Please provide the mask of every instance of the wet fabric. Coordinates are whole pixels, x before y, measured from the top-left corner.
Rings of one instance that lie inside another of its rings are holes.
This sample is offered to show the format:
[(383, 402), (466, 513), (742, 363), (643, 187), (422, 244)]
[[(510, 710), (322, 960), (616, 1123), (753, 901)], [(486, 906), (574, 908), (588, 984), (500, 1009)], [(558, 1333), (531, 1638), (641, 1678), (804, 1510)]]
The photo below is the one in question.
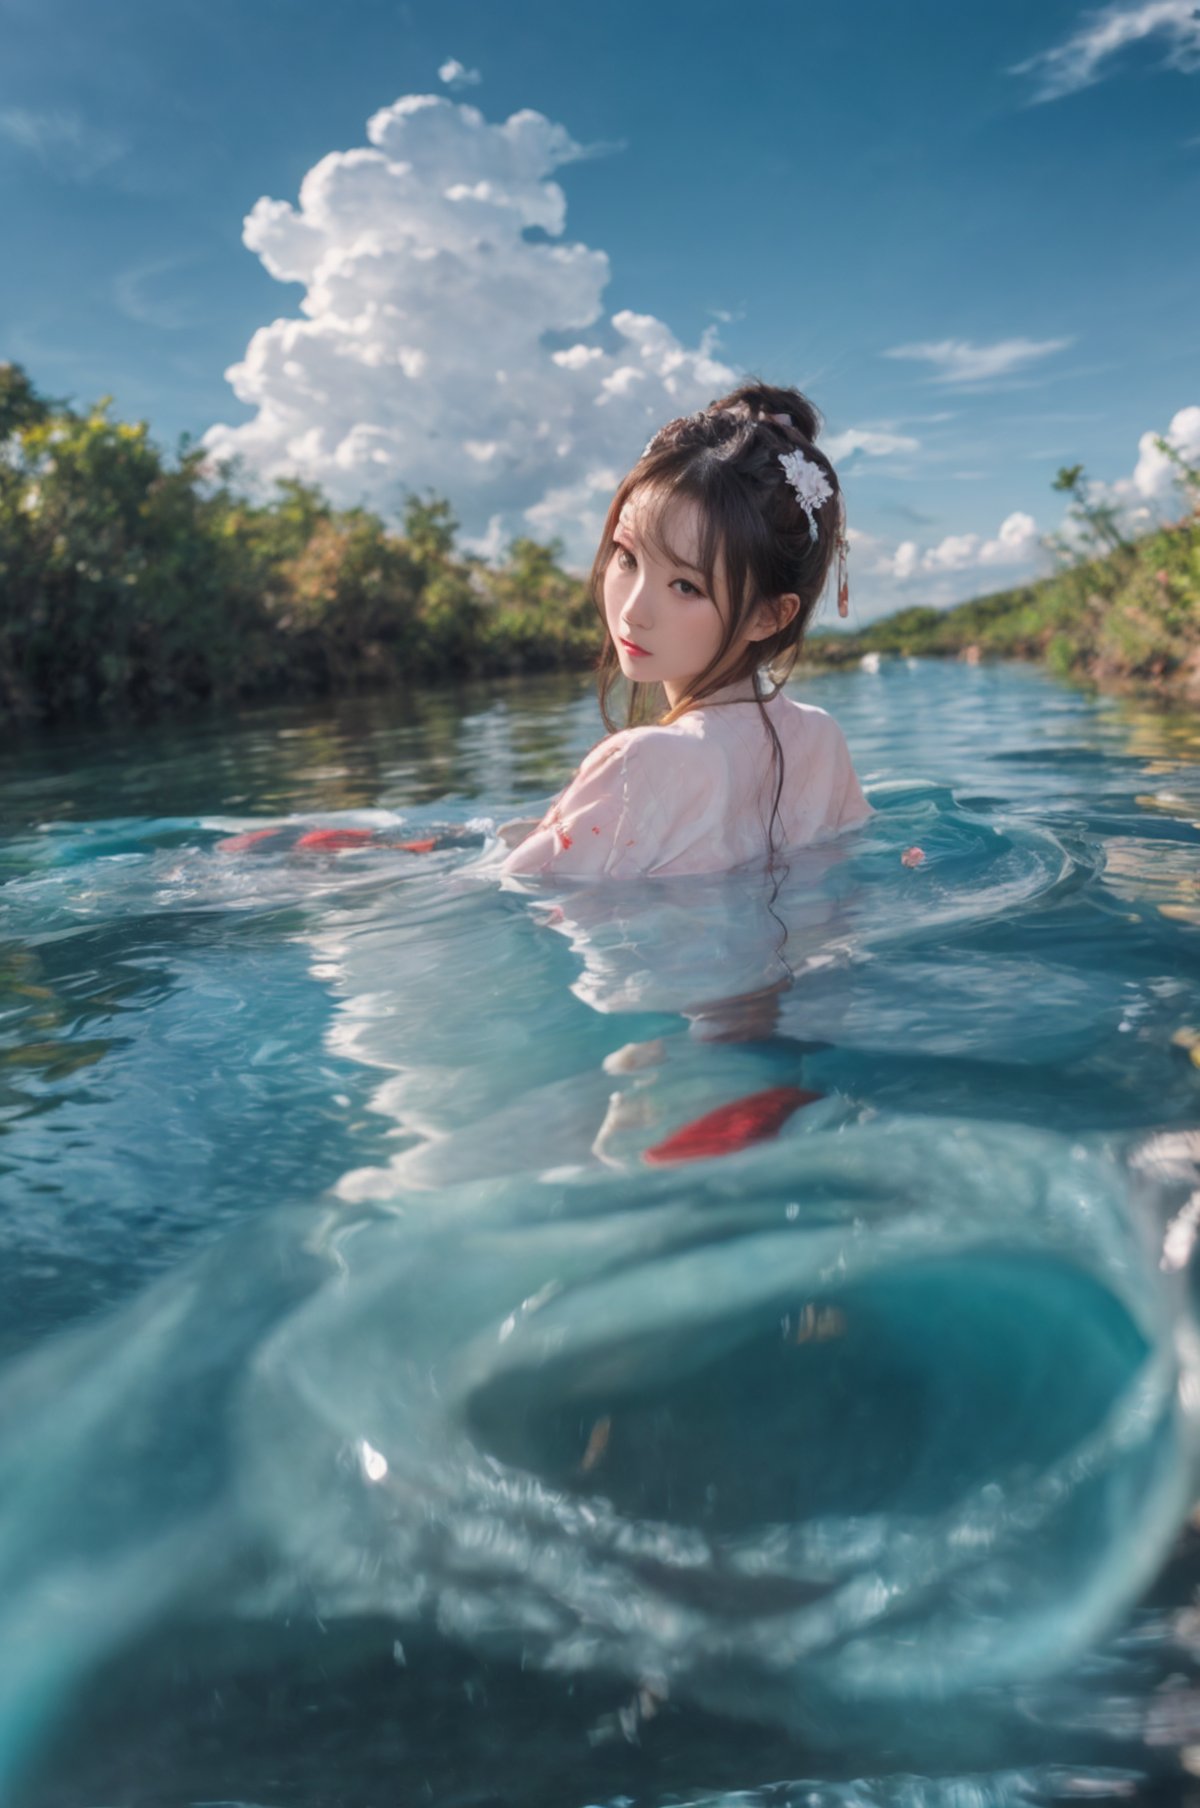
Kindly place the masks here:
[[(537, 874), (621, 877), (719, 872), (767, 858), (777, 773), (770, 734), (753, 699), (731, 700), (716, 701), (688, 712), (674, 723), (620, 730), (594, 747), (531, 834), (509, 853), (500, 870), (508, 876)], [(872, 812), (860, 786), (843, 732), (830, 712), (779, 693), (763, 704), (777, 735), (785, 764), (774, 843), (780, 851), (826, 840), (867, 820)]]

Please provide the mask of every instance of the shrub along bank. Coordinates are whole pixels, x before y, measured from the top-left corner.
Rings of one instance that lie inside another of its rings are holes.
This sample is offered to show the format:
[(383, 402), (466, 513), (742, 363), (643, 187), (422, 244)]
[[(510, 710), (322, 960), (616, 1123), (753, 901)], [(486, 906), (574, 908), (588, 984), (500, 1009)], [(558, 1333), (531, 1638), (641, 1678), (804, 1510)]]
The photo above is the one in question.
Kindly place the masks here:
[(1077, 675), (1102, 684), (1145, 683), (1200, 698), (1200, 470), (1187, 464), (1164, 439), (1156, 443), (1174, 463), (1190, 506), (1180, 518), (1132, 541), (1122, 534), (1110, 508), (1091, 503), (1080, 466), (1061, 469), (1054, 487), (1074, 495), (1070, 514), (1079, 525), (1083, 554), (1051, 536), (1046, 543), (1056, 556), (1060, 568), (1050, 577), (941, 610), (921, 606), (901, 611), (852, 634), (822, 633), (810, 636), (806, 651), (813, 664), (841, 665), (868, 653), (969, 657), (1013, 657), (1043, 660), (1060, 676)]
[(233, 464), (210, 471), (203, 450), (183, 437), (173, 463), (151, 442), (146, 425), (110, 420), (110, 397), (84, 413), (39, 395), (19, 365), (0, 365), (0, 719), (52, 720), (81, 713), (152, 712), (195, 700), (314, 695), (362, 687), (586, 666), (596, 657), (596, 614), (583, 584), (558, 568), (562, 545), (515, 538), (498, 567), (455, 549), (456, 524), (448, 501), (407, 496), (399, 532), (366, 508), (335, 509), (315, 486), (280, 480), (270, 503), (256, 505), (230, 488)]

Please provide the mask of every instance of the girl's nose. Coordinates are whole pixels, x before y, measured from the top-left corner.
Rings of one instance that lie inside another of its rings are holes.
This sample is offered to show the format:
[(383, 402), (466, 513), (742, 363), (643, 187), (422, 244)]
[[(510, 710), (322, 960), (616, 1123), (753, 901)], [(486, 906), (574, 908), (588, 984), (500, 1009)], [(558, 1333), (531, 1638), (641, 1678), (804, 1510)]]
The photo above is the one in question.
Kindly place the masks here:
[(645, 628), (652, 613), (649, 607), (648, 598), (645, 592), (645, 579), (639, 572), (637, 581), (627, 597), (626, 601), (625, 622), (631, 629), (635, 627)]

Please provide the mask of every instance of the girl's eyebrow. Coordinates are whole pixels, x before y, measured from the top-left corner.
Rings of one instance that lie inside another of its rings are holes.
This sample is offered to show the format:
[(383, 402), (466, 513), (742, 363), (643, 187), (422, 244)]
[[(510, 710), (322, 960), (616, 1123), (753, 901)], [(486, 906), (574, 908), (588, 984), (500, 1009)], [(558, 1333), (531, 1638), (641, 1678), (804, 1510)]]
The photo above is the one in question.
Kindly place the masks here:
[[(614, 537), (617, 532), (627, 533), (632, 540), (637, 541), (638, 535), (631, 525), (622, 519), (618, 519), (614, 532)], [(699, 567), (679, 558), (674, 558), (670, 561), (685, 570), (689, 570), (698, 576), (704, 577), (704, 574)]]

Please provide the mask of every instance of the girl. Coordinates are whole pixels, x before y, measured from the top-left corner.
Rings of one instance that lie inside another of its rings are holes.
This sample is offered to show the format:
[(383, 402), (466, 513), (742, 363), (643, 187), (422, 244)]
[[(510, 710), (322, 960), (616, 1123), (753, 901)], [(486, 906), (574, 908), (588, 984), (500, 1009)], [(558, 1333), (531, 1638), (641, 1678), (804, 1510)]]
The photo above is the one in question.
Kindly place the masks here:
[[(778, 846), (793, 848), (830, 837), (870, 817), (841, 728), (825, 710), (781, 694), (838, 549), (840, 611), (846, 614), (841, 490), (830, 460), (813, 444), (821, 423), (815, 407), (799, 392), (751, 381), (693, 415), (677, 418), (659, 429), (612, 499), (589, 586), (607, 633), (598, 666), (600, 708), (608, 732), (537, 824), (522, 819), (501, 825), (499, 833), (510, 849), (499, 870), (506, 875), (625, 877), (715, 872), (775, 855)], [(617, 730), (606, 703), (619, 672), (630, 684), (626, 726)], [(770, 821), (764, 804), (773, 777)], [(775, 686), (764, 689), (763, 668)]]

